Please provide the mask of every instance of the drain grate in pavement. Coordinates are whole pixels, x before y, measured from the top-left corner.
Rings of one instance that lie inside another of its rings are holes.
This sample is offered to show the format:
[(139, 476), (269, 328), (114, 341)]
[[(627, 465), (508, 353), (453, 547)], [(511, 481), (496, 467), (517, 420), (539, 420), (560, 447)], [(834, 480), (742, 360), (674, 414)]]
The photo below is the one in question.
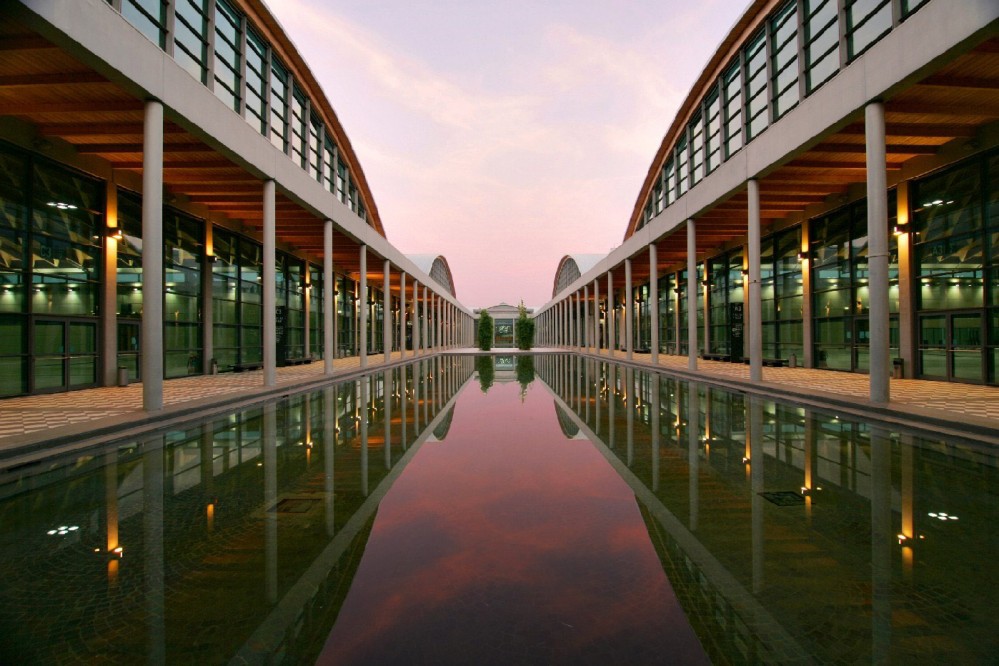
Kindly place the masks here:
[(797, 492), (791, 491), (775, 491), (771, 492), (762, 492), (758, 494), (777, 506), (795, 506), (804, 504), (805, 500), (804, 496)]
[(314, 499), (290, 498), (286, 498), (281, 500), (269, 510), (272, 512), (283, 513), (304, 513), (309, 511), (318, 500)]

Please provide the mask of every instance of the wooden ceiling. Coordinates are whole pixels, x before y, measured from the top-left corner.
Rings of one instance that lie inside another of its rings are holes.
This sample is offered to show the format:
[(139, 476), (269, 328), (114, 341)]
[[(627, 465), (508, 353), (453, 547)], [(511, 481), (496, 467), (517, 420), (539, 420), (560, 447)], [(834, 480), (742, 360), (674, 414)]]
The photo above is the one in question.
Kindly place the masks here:
[[(0, 116), (14, 116), (32, 125), (40, 141), (56, 139), (70, 143), (80, 155), (99, 157), (114, 169), (142, 174), (143, 101), (15, 20), (0, 21)], [(185, 200), (204, 206), (213, 220), (228, 219), (259, 239), (262, 229), (263, 183), (258, 179), (170, 119), (168, 110), (164, 130), (163, 184), (165, 201), (178, 203)], [(276, 201), (277, 241), (320, 262), (323, 256), (323, 221), (279, 192)], [(359, 244), (334, 228), (334, 263), (338, 272), (356, 277), (360, 268)], [(373, 285), (381, 286), (383, 278), (383, 260), (369, 253), (368, 276)], [(398, 292), (400, 279), (398, 271), (393, 271), (393, 291)]]
[[(993, 38), (979, 45), (886, 101), (886, 153), (889, 172), (900, 170), (910, 159), (936, 154), (944, 145), (956, 140), (967, 142), (970, 150), (977, 146), (975, 138), (983, 126), (999, 121), (999, 39)], [(866, 181), (865, 132), (862, 114), (858, 119), (772, 171), (760, 180), (761, 222), (765, 229), (776, 221), (792, 215), (803, 214), (809, 205), (836, 202), (846, 194), (851, 185), (864, 185)], [(699, 260), (747, 234), (747, 193), (743, 188), (696, 218), (697, 252)], [(659, 271), (682, 270), (686, 264), (686, 227), (682, 226), (671, 235), (656, 241)], [(634, 283), (647, 279), (649, 272), (647, 254), (632, 259)], [(615, 289), (624, 287), (624, 270), (619, 266), (614, 273)], [(600, 285), (605, 292), (606, 280)]]

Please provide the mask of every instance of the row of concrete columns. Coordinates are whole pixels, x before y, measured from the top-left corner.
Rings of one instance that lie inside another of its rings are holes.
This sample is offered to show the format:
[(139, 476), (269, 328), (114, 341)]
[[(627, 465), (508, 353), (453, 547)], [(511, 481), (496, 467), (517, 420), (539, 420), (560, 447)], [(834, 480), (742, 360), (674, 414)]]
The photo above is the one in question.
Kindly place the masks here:
[[(884, 105), (874, 101), (865, 107), (865, 124), (867, 163), (867, 198), (870, 346), (870, 400), (881, 403), (889, 401), (890, 354), (889, 349), (889, 263), (887, 220), (887, 174)], [(615, 322), (617, 298), (613, 284), (613, 271), (607, 270), (607, 290), (602, 302), (599, 287), (601, 274), (572, 292), (560, 295), (559, 299), (536, 314), (540, 345), (577, 348), (597, 353), (623, 351), (626, 359), (631, 360), (634, 353), (632, 256), (623, 259), (625, 280), (623, 295), (625, 312), (623, 322)], [(747, 181), (747, 262), (748, 266), (747, 309), (748, 345), (751, 382), (763, 381), (763, 348), (760, 257), (761, 227), (759, 182), (754, 178)], [(687, 243), (687, 281), (688, 369), (696, 372), (698, 362), (697, 297), (697, 221), (692, 218), (686, 221)], [(660, 348), (657, 239), (647, 246), (650, 275), (651, 362), (657, 363)], [(600, 313), (602, 309), (606, 311), (601, 323)], [(590, 312), (594, 322), (590, 325)]]
[[(163, 303), (164, 291), (163, 264), (163, 146), (164, 124), (163, 105), (152, 99), (145, 103), (144, 126), (142, 224), (143, 243), (142, 258), (144, 271), (142, 284), (143, 314), (141, 328), (143, 408), (152, 412), (163, 407), (164, 355)], [(421, 325), (413, 328), (413, 355), (472, 344), (473, 317), (413, 279), (410, 306), (414, 318), (422, 314)], [(276, 182), (269, 179), (262, 183), (263, 228), (262, 285), (263, 331), (263, 382), (265, 386), (276, 386)], [(324, 267), (323, 309), (324, 374), (332, 375), (336, 346), (336, 323), (334, 302), (333, 241), (333, 220), (325, 219), (323, 226)], [(383, 345), (386, 363), (391, 359), (394, 326), (391, 303), (391, 262), (383, 259)], [(360, 245), (358, 293), (360, 303), (358, 328), (363, 337), (368, 330), (367, 283), (368, 247)], [(402, 303), (399, 316), (401, 357), (406, 358), (407, 274), (400, 271), (400, 292)], [(361, 367), (367, 367), (368, 345), (375, 343), (373, 326), (370, 340), (361, 340), (358, 351)], [(309, 337), (306, 329), (306, 345)]]

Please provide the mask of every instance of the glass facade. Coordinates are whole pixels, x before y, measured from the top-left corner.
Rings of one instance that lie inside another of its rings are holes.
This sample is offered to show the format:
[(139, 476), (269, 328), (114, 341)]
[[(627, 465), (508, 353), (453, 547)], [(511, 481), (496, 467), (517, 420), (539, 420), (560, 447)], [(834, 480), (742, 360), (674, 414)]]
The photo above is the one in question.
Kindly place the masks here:
[[(814, 325), (814, 355), (816, 367), (865, 372), (869, 369), (869, 289), (868, 285), (866, 200), (862, 200), (811, 221), (809, 234)], [(890, 354), (897, 357), (899, 340), (898, 327), (899, 297), (897, 236), (889, 234), (889, 268)], [(896, 211), (895, 195), (890, 192), (888, 210)], [(894, 215), (889, 215), (889, 231), (895, 227)]]
[(913, 183), (910, 197), (914, 238), (914, 288), (918, 313), (919, 371), (922, 377), (959, 381), (997, 383), (997, 346), (999, 342), (999, 153), (993, 153), (969, 160)]
[(119, 0), (121, 15), (161, 48), (167, 50), (168, 42), (174, 59), (194, 77), (211, 88), (215, 95), (290, 158), (313, 178), (322, 183), (366, 223), (368, 209), (347, 164), (337, 149), (333, 135), (322, 120), (319, 108), (295, 79), (291, 68), (282, 62), (266, 39), (257, 32), (248, 18), (232, 0)]
[(641, 228), (654, 214), (658, 214), (707, 175), (796, 106), (803, 95), (807, 96), (838, 73), (841, 60), (848, 62), (868, 49), (892, 29), (892, 2), (899, 6), (899, 20), (904, 20), (928, 1), (922, 0), (790, 0), (778, 4), (770, 11), (761, 29), (747, 38), (716, 80), (706, 87), (703, 97), (692, 107), (691, 118), (676, 135), (663, 163), (664, 194), (659, 208), (660, 193), (652, 187), (634, 227)]
[(0, 396), (64, 390), (96, 385), (97, 376), (99, 290), (104, 239), (105, 188), (101, 182), (42, 159), (0, 146), (0, 332)]

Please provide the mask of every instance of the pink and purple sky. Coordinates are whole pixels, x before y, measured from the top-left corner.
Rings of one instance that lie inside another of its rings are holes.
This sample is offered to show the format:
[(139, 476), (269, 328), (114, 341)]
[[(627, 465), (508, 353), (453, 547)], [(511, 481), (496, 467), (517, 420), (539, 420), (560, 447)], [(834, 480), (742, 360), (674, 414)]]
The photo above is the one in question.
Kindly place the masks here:
[(337, 112), (364, 169), (390, 241), (405, 254), (434, 253), (448, 258), (460, 302), (471, 308), (521, 301), (534, 308), (548, 302), (558, 260), (567, 253), (606, 253), (619, 244), (643, 180), (663, 136), (688, 90), (749, 0), (557, 0), (546, 2), (526, 0), (395, 0), (335, 3), (318, 0), (267, 0), (270, 7), (306, 59)]

